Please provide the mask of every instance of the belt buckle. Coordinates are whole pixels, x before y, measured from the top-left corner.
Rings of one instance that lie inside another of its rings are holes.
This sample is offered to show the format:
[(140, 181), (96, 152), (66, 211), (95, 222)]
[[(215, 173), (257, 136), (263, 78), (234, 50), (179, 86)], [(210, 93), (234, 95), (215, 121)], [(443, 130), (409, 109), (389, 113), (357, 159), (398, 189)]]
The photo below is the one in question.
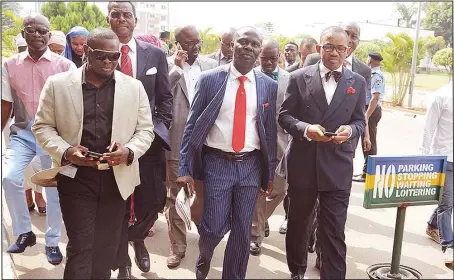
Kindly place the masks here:
[(97, 169), (100, 170), (109, 170), (110, 168), (109, 164), (107, 163), (101, 163), (97, 165)]
[(244, 158), (245, 154), (237, 154), (233, 155), (233, 160), (236, 162), (240, 162), (244, 161)]

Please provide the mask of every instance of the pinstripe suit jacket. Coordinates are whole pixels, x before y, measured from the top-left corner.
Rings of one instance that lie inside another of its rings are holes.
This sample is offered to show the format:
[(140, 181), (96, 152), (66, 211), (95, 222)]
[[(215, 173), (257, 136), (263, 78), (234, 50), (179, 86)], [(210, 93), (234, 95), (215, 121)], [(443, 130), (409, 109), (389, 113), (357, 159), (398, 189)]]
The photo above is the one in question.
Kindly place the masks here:
[[(218, 116), (224, 97), (230, 69), (230, 63), (229, 65), (221, 66), (203, 73), (202, 74), (196, 86), (194, 99), (185, 128), (182, 143), (180, 154), (179, 176), (185, 176), (190, 175), (195, 179), (204, 180), (204, 173), (202, 165), (202, 148), (208, 134)], [(262, 188), (266, 190), (269, 181), (273, 181), (277, 160), (277, 134), (276, 115), (277, 83), (267, 76), (259, 71), (254, 70), (256, 80), (257, 98), (257, 125), (260, 142), (260, 149), (262, 156)]]

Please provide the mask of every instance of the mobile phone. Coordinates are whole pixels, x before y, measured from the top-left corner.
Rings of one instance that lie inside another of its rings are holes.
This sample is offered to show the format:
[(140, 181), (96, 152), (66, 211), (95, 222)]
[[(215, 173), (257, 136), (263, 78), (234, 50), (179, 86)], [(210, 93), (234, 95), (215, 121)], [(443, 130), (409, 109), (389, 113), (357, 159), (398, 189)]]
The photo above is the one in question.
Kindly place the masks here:
[(324, 135), (325, 136), (329, 137), (336, 136), (337, 136), (337, 134), (333, 132), (325, 132)]
[(101, 158), (103, 155), (103, 154), (98, 153), (90, 151), (88, 151), (86, 155), (87, 156), (97, 159)]

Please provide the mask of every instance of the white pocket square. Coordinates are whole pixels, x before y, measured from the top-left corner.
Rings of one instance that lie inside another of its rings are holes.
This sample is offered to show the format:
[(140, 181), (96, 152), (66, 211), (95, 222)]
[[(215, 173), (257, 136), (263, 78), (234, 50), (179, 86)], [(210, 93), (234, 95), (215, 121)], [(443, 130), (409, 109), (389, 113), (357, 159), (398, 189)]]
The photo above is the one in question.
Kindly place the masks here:
[(146, 73), (146, 75), (153, 75), (157, 73), (157, 71), (156, 67), (151, 67), (153, 68), (148, 69)]

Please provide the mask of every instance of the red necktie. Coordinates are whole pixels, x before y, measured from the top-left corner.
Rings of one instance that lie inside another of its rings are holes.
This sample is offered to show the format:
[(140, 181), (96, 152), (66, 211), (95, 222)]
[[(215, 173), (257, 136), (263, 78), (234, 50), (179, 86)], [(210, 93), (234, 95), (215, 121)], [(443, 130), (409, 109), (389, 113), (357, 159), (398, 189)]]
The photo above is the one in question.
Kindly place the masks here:
[(129, 46), (127, 45), (123, 45), (121, 48), (121, 72), (132, 77), (133, 77), (132, 64), (131, 60), (128, 54), (130, 50)]
[(244, 83), (247, 78), (246, 76), (238, 77), (240, 84), (238, 90), (237, 90), (235, 106), (234, 117), (233, 131), (232, 140), (232, 147), (235, 152), (240, 152), (244, 148), (245, 140), (246, 113), (246, 94), (245, 90)]

